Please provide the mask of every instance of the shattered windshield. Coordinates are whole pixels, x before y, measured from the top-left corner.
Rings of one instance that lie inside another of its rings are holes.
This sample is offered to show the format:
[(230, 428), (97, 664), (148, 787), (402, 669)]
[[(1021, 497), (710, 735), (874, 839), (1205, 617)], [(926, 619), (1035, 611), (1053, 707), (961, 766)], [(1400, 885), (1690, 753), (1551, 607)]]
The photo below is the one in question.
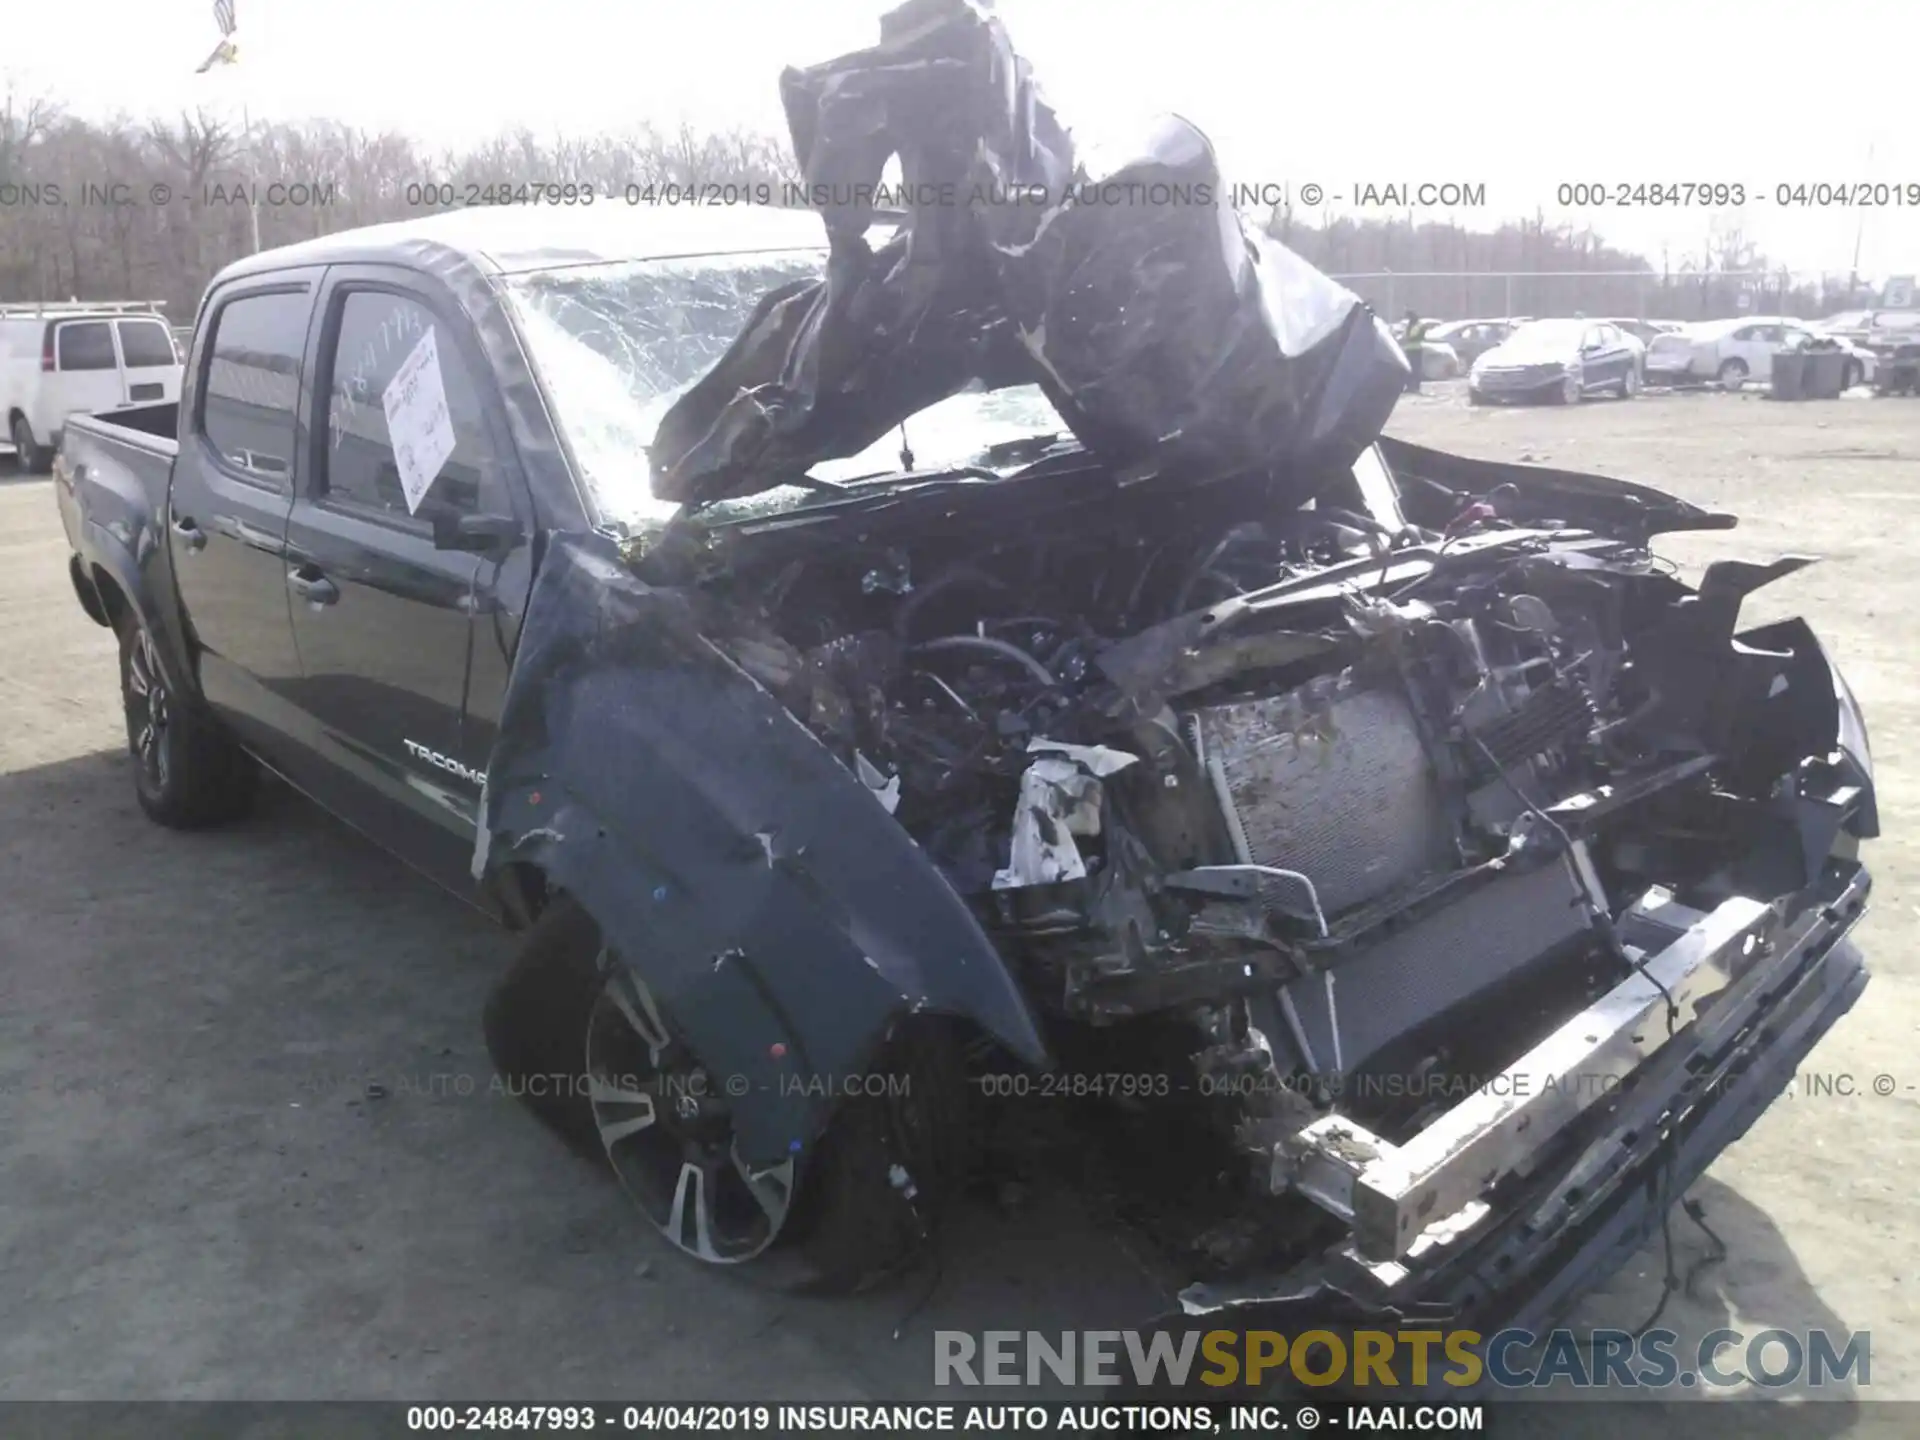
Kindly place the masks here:
[[(825, 250), (786, 250), (562, 267), (512, 276), (505, 289), (564, 435), (603, 516), (631, 531), (666, 521), (681, 507), (653, 496), (647, 448), (672, 403), (710, 369), (746, 325), (761, 297), (779, 286), (816, 278), (824, 271)], [(808, 472), (818, 479), (844, 483), (910, 468), (962, 463), (994, 444), (1030, 436), (1065, 433), (1067, 427), (1036, 385), (989, 392), (976, 387), (919, 412), (897, 431), (855, 456), (819, 463)], [(789, 502), (805, 493), (782, 488), (778, 498)]]
[(766, 293), (784, 284), (817, 278), (824, 270), (825, 250), (774, 251), (572, 266), (517, 275), (507, 281), (506, 294), (584, 480), (606, 517), (630, 527), (667, 519), (680, 507), (652, 497), (647, 449), (666, 409), (722, 356)]

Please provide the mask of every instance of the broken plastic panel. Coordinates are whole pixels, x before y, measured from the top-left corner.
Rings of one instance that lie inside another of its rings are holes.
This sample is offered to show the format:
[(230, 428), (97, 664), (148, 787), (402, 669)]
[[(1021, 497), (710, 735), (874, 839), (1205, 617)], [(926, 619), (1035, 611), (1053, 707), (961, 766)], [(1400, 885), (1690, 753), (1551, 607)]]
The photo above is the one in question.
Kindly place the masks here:
[[(917, 412), (968, 386), (1038, 385), (1080, 441), (1108, 461), (1214, 473), (1269, 468), (1301, 476), (1291, 499), (1305, 501), (1306, 478), (1348, 466), (1378, 434), (1403, 386), (1406, 363), (1384, 328), (1358, 299), (1273, 242), (1251, 237), (1228, 205), (1212, 146), (1191, 123), (1171, 117), (1098, 174), (1086, 167), (998, 21), (973, 0), (914, 0), (883, 17), (880, 45), (783, 76), (782, 91), (796, 156), (821, 206), (831, 253), (825, 278), (769, 292), (723, 357), (667, 411), (653, 444), (655, 494), (698, 505), (773, 488), (824, 459), (856, 454)], [(877, 249), (868, 240), (878, 182), (896, 160), (908, 206), (902, 226)]]

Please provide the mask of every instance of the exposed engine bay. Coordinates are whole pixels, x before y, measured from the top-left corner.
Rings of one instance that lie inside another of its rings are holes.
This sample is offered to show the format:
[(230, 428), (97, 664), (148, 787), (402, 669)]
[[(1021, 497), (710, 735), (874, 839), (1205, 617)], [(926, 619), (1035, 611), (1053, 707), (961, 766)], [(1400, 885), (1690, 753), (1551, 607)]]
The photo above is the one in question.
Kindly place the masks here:
[[(639, 576), (698, 593), (700, 629), (857, 777), (972, 909), (1035, 1009), (1094, 1040), (1105, 1073), (1140, 1074), (1156, 1064), (1241, 1171), (1240, 1233), (1264, 1204), (1291, 1205), (1292, 1221), (1261, 1220), (1254, 1249), (1201, 1241), (1240, 1263), (1324, 1233), (1297, 1213), (1303, 1197), (1355, 1228), (1364, 1264), (1398, 1264), (1431, 1220), (1458, 1224), (1509, 1166), (1480, 1162), (1449, 1208), (1371, 1232), (1354, 1181), (1367, 1165), (1637, 973), (1677, 921), (1744, 895), (1779, 904), (1782, 925), (1810, 903), (1830, 851), (1873, 827), (1851, 759), (1831, 744), (1839, 702), (1831, 669), (1798, 621), (1733, 638), (1741, 595), (1802, 563), (1715, 566), (1697, 593), (1648, 552), (1648, 531), (1721, 526), (1726, 519), (1623, 484), (1609, 505), (1576, 476), (1470, 462), (1386, 440), (1302, 509), (1273, 508), (1258, 476), (1187, 491), (1118, 486), (1078, 451), (1031, 465), (1019, 490), (1058, 494), (1047, 519), (1005, 513), (986, 474), (703, 512), (638, 555)], [(1535, 1114), (1523, 1153), (1549, 1141), (1554, 1126)], [(1654, 976), (1660, 1009), (1677, 1014), (1675, 986)], [(1573, 1102), (1561, 1122), (1603, 1098), (1598, 1090)], [(1455, 490), (1463, 466), (1486, 491)]]

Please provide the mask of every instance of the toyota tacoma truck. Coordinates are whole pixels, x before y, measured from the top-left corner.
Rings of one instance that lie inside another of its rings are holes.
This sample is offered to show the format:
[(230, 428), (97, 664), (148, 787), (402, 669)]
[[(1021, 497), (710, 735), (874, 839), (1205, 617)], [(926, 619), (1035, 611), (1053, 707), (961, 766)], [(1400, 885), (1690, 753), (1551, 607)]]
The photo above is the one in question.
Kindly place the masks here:
[[(1735, 523), (1645, 484), (1461, 457), (1382, 436), (1406, 361), (1359, 300), (1238, 222), (1200, 132), (1170, 119), (1106, 169), (1080, 158), (995, 19), (964, 0), (921, 0), (887, 16), (877, 48), (784, 75), (783, 96), (815, 208), (475, 209), (315, 239), (228, 266), (203, 298), (179, 404), (69, 422), (56, 473), (80, 605), (116, 633), (139, 804), (170, 827), (231, 819), (266, 768), (525, 935), (485, 1019), (503, 1066), (577, 1082), (529, 1089), (549, 1120), (601, 1153), (666, 1242), (700, 1260), (809, 1284), (858, 1284), (910, 1260), (969, 1161), (978, 1075), (1057, 1076), (1191, 1191), (1158, 1235), (1187, 1267), (1186, 1315), (1423, 1316), (1545, 1327), (1643, 1242), (1687, 1185), (1771, 1103), (1868, 978), (1848, 935), (1868, 897), (1858, 842), (1877, 833), (1871, 757), (1858, 705), (1805, 622), (1741, 625), (1744, 597), (1806, 562), (1720, 560), (1690, 585), (1653, 552), (1660, 535)], [(882, 216), (881, 165), (898, 153), (905, 210)]]

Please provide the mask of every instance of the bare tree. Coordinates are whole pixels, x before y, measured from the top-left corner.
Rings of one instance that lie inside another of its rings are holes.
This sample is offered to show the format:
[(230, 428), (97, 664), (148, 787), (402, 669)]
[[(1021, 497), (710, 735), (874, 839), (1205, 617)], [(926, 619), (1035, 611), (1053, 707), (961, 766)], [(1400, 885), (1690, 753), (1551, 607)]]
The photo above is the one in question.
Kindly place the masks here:
[[(249, 251), (247, 200), (257, 200), (263, 241), (270, 246), (485, 198), (515, 198), (525, 184), (589, 185), (601, 204), (641, 200), (665, 186), (741, 186), (777, 201), (800, 176), (785, 138), (749, 130), (706, 132), (685, 124), (668, 133), (646, 122), (618, 132), (544, 138), (522, 127), (458, 152), (432, 152), (399, 134), (366, 132), (330, 121), (254, 126), (245, 144), (231, 126), (202, 111), (149, 122), (80, 120), (48, 101), (0, 83), (0, 179), (22, 203), (0, 207), (0, 299), (157, 298), (178, 316), (190, 315), (212, 274)], [(1642, 313), (1687, 318), (1734, 313), (1741, 293), (1732, 272), (1775, 270), (1738, 227), (1722, 227), (1685, 261), (1662, 255), (1657, 269), (1640, 256), (1609, 246), (1591, 227), (1551, 226), (1543, 212), (1483, 232), (1406, 213), (1388, 219), (1325, 208), (1303, 213), (1283, 203), (1252, 222), (1328, 273), (1357, 276), (1396, 272), (1391, 281), (1352, 281), (1367, 299), (1436, 316), (1507, 313)], [(1843, 277), (1801, 283), (1780, 271), (1762, 288), (1768, 303), (1790, 313), (1823, 314), (1857, 298)], [(1527, 282), (1525, 274), (1580, 271), (1577, 279)]]

